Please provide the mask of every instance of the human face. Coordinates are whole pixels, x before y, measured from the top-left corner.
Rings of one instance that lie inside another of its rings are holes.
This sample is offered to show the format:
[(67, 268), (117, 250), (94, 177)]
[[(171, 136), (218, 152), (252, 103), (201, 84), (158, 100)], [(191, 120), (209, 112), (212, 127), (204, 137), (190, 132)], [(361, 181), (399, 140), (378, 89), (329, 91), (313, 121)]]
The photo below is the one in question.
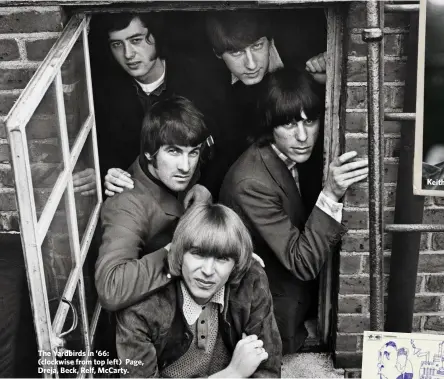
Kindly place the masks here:
[[(162, 145), (154, 157), (150, 157), (147, 153), (147, 157), (150, 161), (148, 168), (150, 172), (154, 177), (162, 182), (165, 186), (173, 191), (178, 192), (185, 190), (193, 176), (199, 159), (201, 144), (195, 147), (172, 145)], [(156, 165), (152, 164), (154, 159), (156, 160)]]
[(155, 40), (151, 34), (147, 40), (148, 30), (142, 23), (140, 19), (136, 16), (126, 28), (118, 31), (109, 32), (109, 43), (113, 56), (119, 64), (129, 75), (143, 83), (148, 84), (159, 78), (163, 72), (163, 65), (160, 59), (156, 58), (156, 53)]
[(218, 290), (225, 285), (234, 267), (235, 261), (231, 258), (226, 258), (204, 257), (196, 253), (190, 252), (186, 252), (183, 257), (182, 270), (182, 276), (187, 288), (194, 299), (199, 304), (204, 304), (208, 302)]
[(263, 37), (252, 44), (243, 49), (236, 51), (226, 52), (222, 54), (222, 58), (230, 71), (235, 76), (246, 85), (253, 85), (260, 82), (268, 71), (269, 63), (269, 51), (270, 43), (266, 37)]
[(276, 147), (292, 161), (298, 163), (305, 163), (310, 157), (319, 133), (319, 119), (313, 120), (308, 120), (303, 111), (301, 112), (302, 120), (275, 127), (273, 131), (273, 135)]

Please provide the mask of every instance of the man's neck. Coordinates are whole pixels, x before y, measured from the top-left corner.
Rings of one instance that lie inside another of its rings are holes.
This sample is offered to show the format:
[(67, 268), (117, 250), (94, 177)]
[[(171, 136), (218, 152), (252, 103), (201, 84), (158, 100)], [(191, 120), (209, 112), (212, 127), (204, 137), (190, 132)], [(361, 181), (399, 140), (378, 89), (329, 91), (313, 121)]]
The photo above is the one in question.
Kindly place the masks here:
[(154, 66), (153, 67), (145, 76), (136, 78), (137, 81), (144, 84), (150, 84), (161, 78), (165, 70), (165, 66), (163, 61), (159, 58), (157, 58)]

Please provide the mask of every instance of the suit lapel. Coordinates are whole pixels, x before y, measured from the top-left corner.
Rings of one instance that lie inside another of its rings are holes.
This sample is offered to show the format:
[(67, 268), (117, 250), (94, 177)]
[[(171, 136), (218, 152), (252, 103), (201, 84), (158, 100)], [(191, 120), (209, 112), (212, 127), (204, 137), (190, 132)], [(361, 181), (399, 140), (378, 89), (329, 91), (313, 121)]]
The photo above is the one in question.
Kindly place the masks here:
[(290, 208), (286, 210), (289, 214), (292, 220), (292, 222), (296, 224), (299, 220), (294, 219), (296, 214), (305, 218), (305, 212), (302, 200), (293, 177), (285, 164), (277, 155), (273, 150), (270, 145), (265, 145), (267, 146), (257, 148), (258, 150), (264, 165), (268, 172), (275, 182), (283, 191), (289, 200)]

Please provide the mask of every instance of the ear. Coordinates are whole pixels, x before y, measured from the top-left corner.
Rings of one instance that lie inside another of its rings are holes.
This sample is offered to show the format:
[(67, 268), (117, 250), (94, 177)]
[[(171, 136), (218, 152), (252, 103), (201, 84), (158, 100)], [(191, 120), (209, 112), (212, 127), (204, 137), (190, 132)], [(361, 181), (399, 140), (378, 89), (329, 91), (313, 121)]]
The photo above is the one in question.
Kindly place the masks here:
[(216, 53), (213, 47), (213, 52), (215, 56), (219, 59), (222, 59), (222, 56)]
[(152, 158), (151, 154), (147, 153), (145, 153), (145, 156), (149, 162), (151, 162), (153, 158)]

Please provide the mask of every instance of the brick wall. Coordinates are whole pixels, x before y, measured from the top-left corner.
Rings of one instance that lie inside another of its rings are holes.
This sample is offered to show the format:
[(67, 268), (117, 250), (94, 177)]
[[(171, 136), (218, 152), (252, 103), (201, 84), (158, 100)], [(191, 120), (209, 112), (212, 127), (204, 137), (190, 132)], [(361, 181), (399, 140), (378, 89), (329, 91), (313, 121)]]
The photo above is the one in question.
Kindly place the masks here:
[[(346, 368), (360, 368), (362, 357), (362, 332), (369, 329), (369, 258), (368, 227), (368, 184), (357, 184), (348, 191), (345, 199), (344, 220), (350, 230), (343, 241), (340, 259), (337, 334), (336, 343), (336, 366)], [(366, 25), (364, 3), (356, 2), (350, 6), (346, 36), (348, 45), (346, 103), (346, 150), (356, 150), (363, 155), (367, 155), (366, 70), (366, 45), (362, 40), (362, 30)], [(444, 255), (440, 250), (444, 249), (444, 235), (437, 233), (423, 233), (421, 239), (421, 249), (417, 279), (413, 331), (418, 332), (444, 332)], [(401, 112), (403, 107), (404, 84), (408, 51), (406, 51), (409, 28), (409, 13), (386, 13), (385, 18), (384, 42), (385, 58), (385, 111)], [(384, 186), (385, 192), (385, 222), (393, 222), (395, 199), (401, 122), (385, 122)], [(440, 199), (425, 198), (424, 223), (442, 223), (444, 216), (444, 201)], [(386, 291), (390, 266), (391, 234), (387, 234), (385, 238), (384, 266)]]

